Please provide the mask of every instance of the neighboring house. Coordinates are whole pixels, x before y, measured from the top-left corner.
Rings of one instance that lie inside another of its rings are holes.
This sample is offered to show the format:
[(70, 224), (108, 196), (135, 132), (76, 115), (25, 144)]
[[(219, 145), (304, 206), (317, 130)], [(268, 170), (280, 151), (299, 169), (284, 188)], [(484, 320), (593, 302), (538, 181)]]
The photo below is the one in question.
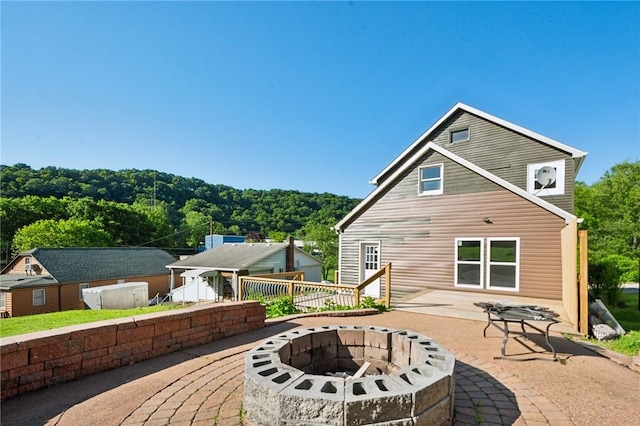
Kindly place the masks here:
[(384, 265), (392, 263), (392, 284), (399, 285), (480, 292), (502, 298), (512, 295), (545, 298), (560, 300), (577, 294), (576, 268), (577, 218), (573, 215), (574, 180), (586, 153), (466, 105), (458, 103), (370, 181), (378, 187), (334, 227), (340, 234), (340, 283), (356, 285)]
[(163, 250), (152, 248), (37, 248), (19, 254), (0, 272), (0, 294), (4, 302), (7, 316), (12, 317), (84, 308), (82, 289), (99, 286), (135, 281), (147, 281), (149, 288), (149, 295), (166, 294), (169, 290), (169, 273), (165, 266), (175, 260), (172, 256)]
[(305, 271), (305, 281), (320, 282), (322, 262), (318, 259), (289, 243), (242, 243), (240, 244), (224, 244), (173, 263), (167, 266), (171, 272), (171, 288), (181, 287), (172, 291), (172, 297), (175, 301), (221, 300), (225, 297), (236, 299), (238, 292), (238, 276), (266, 274), (290, 271)]

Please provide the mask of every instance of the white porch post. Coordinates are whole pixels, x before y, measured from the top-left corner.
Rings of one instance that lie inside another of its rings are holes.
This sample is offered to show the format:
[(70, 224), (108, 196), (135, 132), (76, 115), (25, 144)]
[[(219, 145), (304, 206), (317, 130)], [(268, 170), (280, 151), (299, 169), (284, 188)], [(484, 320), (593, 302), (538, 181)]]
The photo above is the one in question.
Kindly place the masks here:
[(233, 272), (232, 280), (233, 298), (234, 302), (238, 300), (238, 272), (236, 271)]

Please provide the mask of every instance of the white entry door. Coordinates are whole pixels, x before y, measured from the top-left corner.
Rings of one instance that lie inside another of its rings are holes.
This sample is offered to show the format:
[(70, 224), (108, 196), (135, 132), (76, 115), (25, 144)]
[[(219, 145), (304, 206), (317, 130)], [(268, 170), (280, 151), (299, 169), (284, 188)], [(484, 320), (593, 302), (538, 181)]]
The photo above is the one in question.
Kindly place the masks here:
[[(360, 249), (360, 253), (362, 276), (362, 281), (363, 281), (375, 274), (380, 268), (380, 243), (362, 243)], [(376, 298), (380, 298), (380, 280), (379, 278), (364, 288), (364, 295), (370, 296)]]

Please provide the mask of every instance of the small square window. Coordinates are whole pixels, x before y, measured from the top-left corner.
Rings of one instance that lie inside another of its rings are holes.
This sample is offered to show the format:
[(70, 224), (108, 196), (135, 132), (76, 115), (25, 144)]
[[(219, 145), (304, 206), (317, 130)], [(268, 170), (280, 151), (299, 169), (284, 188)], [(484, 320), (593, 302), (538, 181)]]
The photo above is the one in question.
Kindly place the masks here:
[(439, 195), (443, 193), (443, 164), (438, 164), (440, 165), (426, 166), (419, 169), (419, 195)]
[(465, 141), (469, 140), (469, 129), (468, 127), (463, 129), (455, 130), (450, 131), (450, 143), (462, 142)]
[(45, 305), (46, 302), (45, 297), (45, 290), (43, 289), (36, 289), (38, 290), (33, 290), (32, 294), (33, 306), (40, 306)]

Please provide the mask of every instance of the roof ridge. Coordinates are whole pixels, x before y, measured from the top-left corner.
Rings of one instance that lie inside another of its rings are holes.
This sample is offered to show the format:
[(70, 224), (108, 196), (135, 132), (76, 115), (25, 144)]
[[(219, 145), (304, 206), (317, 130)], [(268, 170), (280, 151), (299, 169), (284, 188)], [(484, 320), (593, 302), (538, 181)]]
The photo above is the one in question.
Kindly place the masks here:
[(458, 102), (442, 116), (416, 139), (369, 182), (370, 183), (376, 185), (380, 184), (380, 179), (395, 166), (402, 161), (419, 145), (424, 142), (430, 134), (431, 134), (459, 110), (472, 114), (523, 135), (568, 153), (576, 159), (576, 175), (585, 157), (588, 153), (580, 150), (538, 133), (478, 109), (465, 104), (461, 102)]

